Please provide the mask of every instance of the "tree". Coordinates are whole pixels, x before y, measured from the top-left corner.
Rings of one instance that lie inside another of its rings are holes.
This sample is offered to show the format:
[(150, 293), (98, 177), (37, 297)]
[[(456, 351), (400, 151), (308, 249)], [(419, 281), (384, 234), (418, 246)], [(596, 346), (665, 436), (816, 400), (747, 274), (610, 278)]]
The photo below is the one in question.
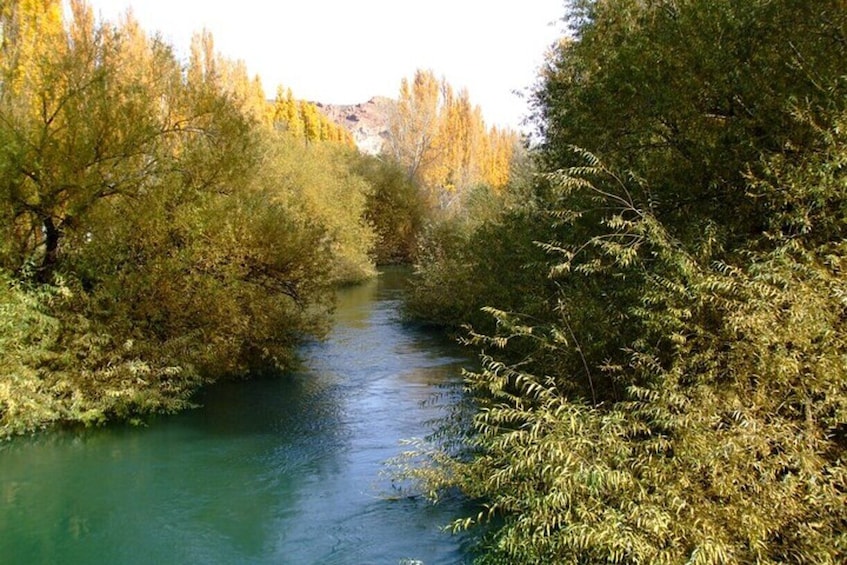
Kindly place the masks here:
[[(508, 180), (510, 163), (518, 138), (513, 132), (487, 129), (480, 108), (472, 105), (467, 90), (461, 90), (457, 96), (446, 80), (438, 81), (432, 71), (418, 70), (411, 83), (406, 79), (402, 80), (398, 99), (389, 116), (389, 135), (388, 154), (405, 168), (409, 179), (419, 184), (426, 192), (431, 205), (446, 208), (454, 207), (474, 185), (491, 180), (495, 181), (494, 188), (502, 188)], [(495, 146), (498, 148), (496, 153), (485, 148)]]
[[(542, 298), (527, 307), (516, 293), (486, 308), (494, 322), (483, 331), (472, 331), (466, 339), (479, 350), (483, 366), (465, 379), (473, 397), (471, 441), (435, 449), (433, 466), (415, 470), (432, 493), (454, 485), (485, 505), (478, 514), (453, 524), (457, 528), (495, 521), (482, 562), (542, 563), (841, 563), (847, 555), (845, 475), (847, 384), (843, 360), (847, 347), (843, 297), (846, 103), (843, 74), (847, 17), (843, 2), (621, 1), (572, 1), (572, 37), (557, 45), (534, 98), (543, 142), (538, 158), (547, 171), (535, 184), (523, 224), (542, 226), (541, 234), (479, 228), (488, 238), (483, 250), (460, 246), (457, 272), (482, 273), (499, 244), (514, 251), (535, 239), (548, 261), (529, 255), (518, 276), (535, 284), (519, 292)], [(472, 290), (495, 285), (503, 275), (467, 276)]]
[(422, 169), (436, 159), (434, 145), (437, 132), (440, 107), (440, 84), (432, 71), (419, 71), (415, 73), (411, 86), (406, 78), (402, 79), (398, 101), (389, 118), (389, 132), (390, 154), (406, 168), (408, 179), (418, 179)]
[(736, 221), (723, 223), (719, 237), (733, 247), (763, 228), (764, 201), (749, 197), (744, 188), (746, 174), (759, 170), (762, 154), (793, 154), (815, 139), (807, 124), (794, 118), (798, 111), (820, 114), (843, 102), (833, 94), (844, 71), (840, 59), (843, 49), (840, 2), (806, 3), (753, 1), (749, 2), (603, 2), (571, 1), (575, 40), (563, 40), (553, 51), (534, 100), (548, 169), (575, 165), (570, 144), (589, 149), (611, 167), (639, 172), (650, 187), (653, 210), (676, 234), (694, 245), (705, 225), (717, 218), (731, 216)]
[(291, 137), (302, 139), (305, 134), (304, 124), (300, 113), (299, 104), (294, 98), (291, 89), (283, 90), (282, 86), (278, 87), (274, 110), (274, 122), (280, 127), (285, 129)]
[(368, 221), (373, 227), (376, 234), (374, 253), (377, 264), (408, 263), (416, 256), (418, 237), (423, 228), (425, 217), (425, 204), (420, 189), (406, 177), (405, 171), (400, 165), (392, 161), (369, 155), (359, 155), (354, 168), (357, 174), (364, 178), (372, 188), (368, 194), (365, 214)]
[[(3, 56), (3, 75), (14, 79), (4, 79), (0, 104), (0, 136), (7, 140), (0, 154), (3, 177), (2, 195), (11, 216), (16, 253), (7, 266), (19, 271), (40, 245), (44, 248), (38, 269), (40, 280), (48, 280), (57, 262), (64, 233), (73, 229), (98, 201), (119, 194), (130, 196), (139, 192), (158, 165), (158, 139), (177, 130), (180, 124), (161, 101), (171, 98), (174, 81), (179, 72), (167, 48), (155, 41), (139, 47), (146, 51), (144, 63), (129, 71), (121, 63), (129, 56), (130, 41), (139, 39), (107, 25), (95, 25), (90, 8), (75, 0), (67, 30), (38, 31), (41, 53), (28, 53), (16, 49), (17, 43), (8, 42), (8, 48), (16, 51), (13, 56)], [(144, 73), (144, 82), (132, 74)], [(16, 33), (25, 34), (23, 26)]]

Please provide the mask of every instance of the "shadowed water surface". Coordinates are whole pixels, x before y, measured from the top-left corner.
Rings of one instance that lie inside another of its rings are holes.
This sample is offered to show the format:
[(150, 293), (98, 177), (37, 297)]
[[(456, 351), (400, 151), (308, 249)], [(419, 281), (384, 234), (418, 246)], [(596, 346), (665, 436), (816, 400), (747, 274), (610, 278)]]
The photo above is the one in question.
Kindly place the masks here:
[(376, 281), (341, 292), (336, 324), (327, 341), (304, 347), (304, 370), (276, 379), (216, 386), (202, 397), (203, 408), (154, 422), (147, 428), (117, 428), (45, 434), (0, 445), (0, 563), (246, 563), (339, 564), (465, 563), (467, 539), (439, 531), (462, 511), (455, 504), (433, 507), (418, 499), (381, 497), (391, 486), (380, 474), (384, 461), (400, 453), (399, 439), (428, 434), (428, 420), (439, 415), (438, 408), (424, 404), (438, 385), (452, 382), (470, 361), (454, 344), (398, 322), (398, 309), (403, 290), (404, 271), (386, 271)]

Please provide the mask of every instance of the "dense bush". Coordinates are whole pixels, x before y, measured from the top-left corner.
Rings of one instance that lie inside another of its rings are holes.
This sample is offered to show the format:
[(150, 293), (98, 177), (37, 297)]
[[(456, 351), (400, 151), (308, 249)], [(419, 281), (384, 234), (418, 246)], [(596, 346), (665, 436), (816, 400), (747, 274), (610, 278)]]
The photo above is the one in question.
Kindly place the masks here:
[[(841, 562), (847, 553), (844, 449), (847, 402), (844, 284), (840, 271), (845, 252), (842, 241), (811, 251), (788, 239), (770, 252), (751, 254), (745, 265), (705, 264), (685, 252), (649, 213), (632, 207), (606, 219), (610, 232), (590, 239), (590, 256), (566, 258), (556, 266), (572, 274), (562, 279), (624, 276), (641, 291), (638, 302), (607, 294), (633, 333), (627, 346), (599, 363), (582, 343), (583, 328), (563, 305), (565, 298), (575, 299), (573, 289), (563, 287), (555, 321), (544, 325), (519, 314), (490, 310), (499, 323), (496, 335), (473, 334), (470, 341), (485, 350), (483, 371), (467, 375), (467, 385), (478, 405), (472, 442), (455, 458), (435, 454), (440, 471), (421, 471), (430, 491), (457, 484), (470, 496), (487, 501), (485, 513), (454, 525), (462, 528), (500, 516), (505, 524), (492, 535), (487, 559), (492, 562), (727, 563)], [(625, 340), (614, 324), (594, 328), (617, 342)], [(515, 348), (523, 354), (519, 362), (513, 362)]]
[(540, 237), (547, 237), (552, 218), (539, 206), (547, 187), (533, 186), (533, 173), (529, 164), (516, 163), (508, 186), (498, 190), (485, 185), (479, 185), (468, 191), (453, 211), (431, 214), (421, 230), (415, 255), (413, 285), (405, 304), (405, 314), (411, 318), (454, 331), (467, 323), (479, 328), (493, 328), (492, 318), (481, 310), (492, 303), (508, 309), (535, 312), (551, 295), (553, 288), (544, 274), (526, 267), (546, 263), (545, 253), (534, 242)]
[(387, 158), (360, 155), (355, 166), (356, 172), (368, 181), (372, 188), (368, 195), (366, 216), (376, 232), (377, 239), (374, 250), (375, 258), (378, 264), (410, 263), (416, 252), (418, 236), (422, 228), (427, 212), (424, 195), (419, 187), (409, 179), (406, 173), (400, 165)]
[(330, 265), (331, 277), (335, 283), (350, 283), (360, 281), (376, 274), (372, 257), (377, 235), (368, 220), (369, 200), (375, 189), (366, 177), (360, 174), (356, 169), (359, 156), (344, 144), (321, 143), (302, 144), (297, 139), (283, 137), (274, 144), (271, 158), (261, 172), (261, 183), (275, 193), (275, 198), (292, 210), (297, 221), (324, 231), (324, 240), (328, 245), (328, 252), (323, 259)]
[[(535, 98), (543, 141), (539, 153), (547, 184), (539, 183), (539, 210), (551, 221), (543, 234), (489, 231), (486, 244), (518, 249), (534, 238), (548, 255), (547, 266), (528, 256), (522, 274), (534, 287), (520, 293), (546, 298), (529, 312), (514, 295), (488, 309), (496, 324), (471, 333), (467, 340), (481, 350), (483, 370), (467, 375), (467, 386), (477, 407), (465, 449), (433, 451), (433, 464), (416, 471), (432, 494), (452, 485), (485, 502), (485, 511), (455, 524), (458, 529), (495, 519), (483, 561), (515, 563), (839, 563), (847, 559), (847, 404), (844, 251), (847, 98), (843, 81), (847, 15), (841, 2), (572, 1), (573, 36), (554, 49)], [(444, 281), (485, 255), (470, 234), (455, 246), (461, 250), (434, 263)], [(476, 285), (491, 288), (500, 275)]]
[(182, 67), (167, 44), (145, 35), (130, 17), (118, 24), (97, 23), (85, 2), (72, 2), (66, 18), (63, 2), (7, 2), (0, 7), (0, 361), (0, 436), (28, 431), (56, 422), (98, 423), (113, 418), (126, 419), (185, 407), (198, 387), (224, 376), (247, 374), (251, 369), (290, 366), (293, 346), (305, 337), (324, 333), (335, 285), (372, 276), (374, 232), (365, 216), (372, 186), (353, 169), (357, 158), (346, 145), (297, 139), (273, 125), (265, 96), (242, 68), (216, 55), (209, 34), (196, 37), (187, 69)]

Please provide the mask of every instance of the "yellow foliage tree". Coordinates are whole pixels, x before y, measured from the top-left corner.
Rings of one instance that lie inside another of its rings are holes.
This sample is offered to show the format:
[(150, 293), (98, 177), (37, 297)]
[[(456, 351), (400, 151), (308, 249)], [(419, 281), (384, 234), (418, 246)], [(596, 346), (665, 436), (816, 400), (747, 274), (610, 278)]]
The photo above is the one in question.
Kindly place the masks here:
[[(0, 5), (0, 50), (4, 75), (2, 90), (5, 96), (15, 96), (22, 99), (43, 89), (46, 85), (46, 77), (35, 68), (40, 62), (58, 57), (65, 51), (62, 6), (62, 0), (4, 0)], [(37, 98), (29, 98), (34, 104)]]
[(322, 112), (317, 105), (310, 102), (295, 99), (290, 88), (285, 90), (281, 86), (277, 88), (276, 98), (271, 109), (271, 121), (276, 129), (285, 131), (296, 139), (303, 139), (308, 142), (325, 141), (341, 144), (355, 149), (355, 143), (351, 133), (345, 128), (335, 123)]
[(401, 82), (400, 91), (389, 118), (390, 139), (387, 148), (388, 153), (404, 167), (409, 178), (418, 182), (424, 189), (431, 204), (447, 209), (472, 186), (485, 183), (498, 190), (507, 184), (514, 150), (518, 141), (517, 134), (509, 130), (487, 128), (480, 108), (471, 103), (468, 91), (464, 89), (457, 94), (446, 80), (438, 80), (432, 71), (417, 70), (411, 82), (404, 78)]
[(307, 141), (316, 141), (321, 139), (321, 124), (317, 109), (313, 104), (304, 101), (300, 101), (299, 105), (301, 117), (304, 123), (305, 137)]
[(289, 135), (296, 139), (302, 139), (305, 135), (305, 127), (300, 112), (299, 103), (295, 100), (291, 88), (285, 89), (280, 85), (277, 89), (276, 99), (274, 103), (274, 115), (273, 120), (275, 128), (287, 131)]
[(203, 30), (192, 37), (190, 48), (189, 83), (196, 84), (204, 83), (218, 91), (231, 97), (239, 108), (258, 123), (266, 127), (271, 127), (275, 117), (275, 110), (267, 101), (260, 77), (256, 75), (251, 78), (243, 61), (227, 59), (215, 51), (213, 35), (207, 30)]
[(417, 71), (410, 85), (406, 78), (402, 79), (399, 96), (389, 117), (389, 149), (393, 157), (404, 166), (410, 179), (424, 177), (427, 168), (431, 168), (433, 163), (439, 161), (436, 157), (440, 152), (436, 142), (439, 126), (439, 119), (441, 111), (441, 83), (431, 71)]

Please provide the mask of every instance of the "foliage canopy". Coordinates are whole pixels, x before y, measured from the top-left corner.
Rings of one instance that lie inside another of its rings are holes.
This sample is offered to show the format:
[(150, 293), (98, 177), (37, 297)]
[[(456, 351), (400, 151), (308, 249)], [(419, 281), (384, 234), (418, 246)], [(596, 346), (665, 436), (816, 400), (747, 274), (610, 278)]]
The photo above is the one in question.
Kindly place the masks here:
[(257, 78), (250, 79), (243, 64), (218, 55), (208, 31), (195, 36), (187, 65), (180, 64), (169, 45), (144, 33), (130, 15), (116, 23), (98, 22), (83, 0), (71, 1), (67, 18), (59, 0), (19, 0), (0, 4), (0, 338), (0, 435), (25, 432), (55, 422), (93, 423), (185, 407), (196, 388), (221, 377), (291, 364), (293, 346), (305, 337), (324, 333), (334, 285), (370, 276), (374, 269), (370, 255), (376, 234), (365, 216), (372, 186), (353, 169), (359, 164), (345, 137), (318, 119), (319, 134), (299, 137), (281, 125)]
[(843, 61), (847, 55), (847, 11), (843, 2), (657, 0), (653, 2), (582, 0), (569, 3), (572, 34), (552, 51), (533, 102), (543, 140), (538, 155), (540, 174), (524, 212), (524, 232), (502, 229), (511, 211), (471, 229), (457, 255), (430, 258), (420, 267), (422, 289), (439, 277), (448, 296), (458, 291), (449, 273), (466, 273), (469, 262), (479, 274), (497, 264), (489, 251), (503, 245), (514, 251), (539, 240), (546, 262), (529, 253), (519, 269), (533, 287), (501, 300), (496, 277), (476, 281), (477, 295), (496, 324), (470, 333), (467, 340), (481, 351), (484, 369), (467, 375), (467, 386), (476, 403), (471, 434), (463, 449), (434, 449), (432, 464), (415, 471), (433, 495), (451, 485), (486, 503), (483, 512), (454, 524), (459, 529), (497, 518), (482, 561), (500, 563), (842, 563), (847, 557), (847, 384), (844, 269), (846, 119)]

